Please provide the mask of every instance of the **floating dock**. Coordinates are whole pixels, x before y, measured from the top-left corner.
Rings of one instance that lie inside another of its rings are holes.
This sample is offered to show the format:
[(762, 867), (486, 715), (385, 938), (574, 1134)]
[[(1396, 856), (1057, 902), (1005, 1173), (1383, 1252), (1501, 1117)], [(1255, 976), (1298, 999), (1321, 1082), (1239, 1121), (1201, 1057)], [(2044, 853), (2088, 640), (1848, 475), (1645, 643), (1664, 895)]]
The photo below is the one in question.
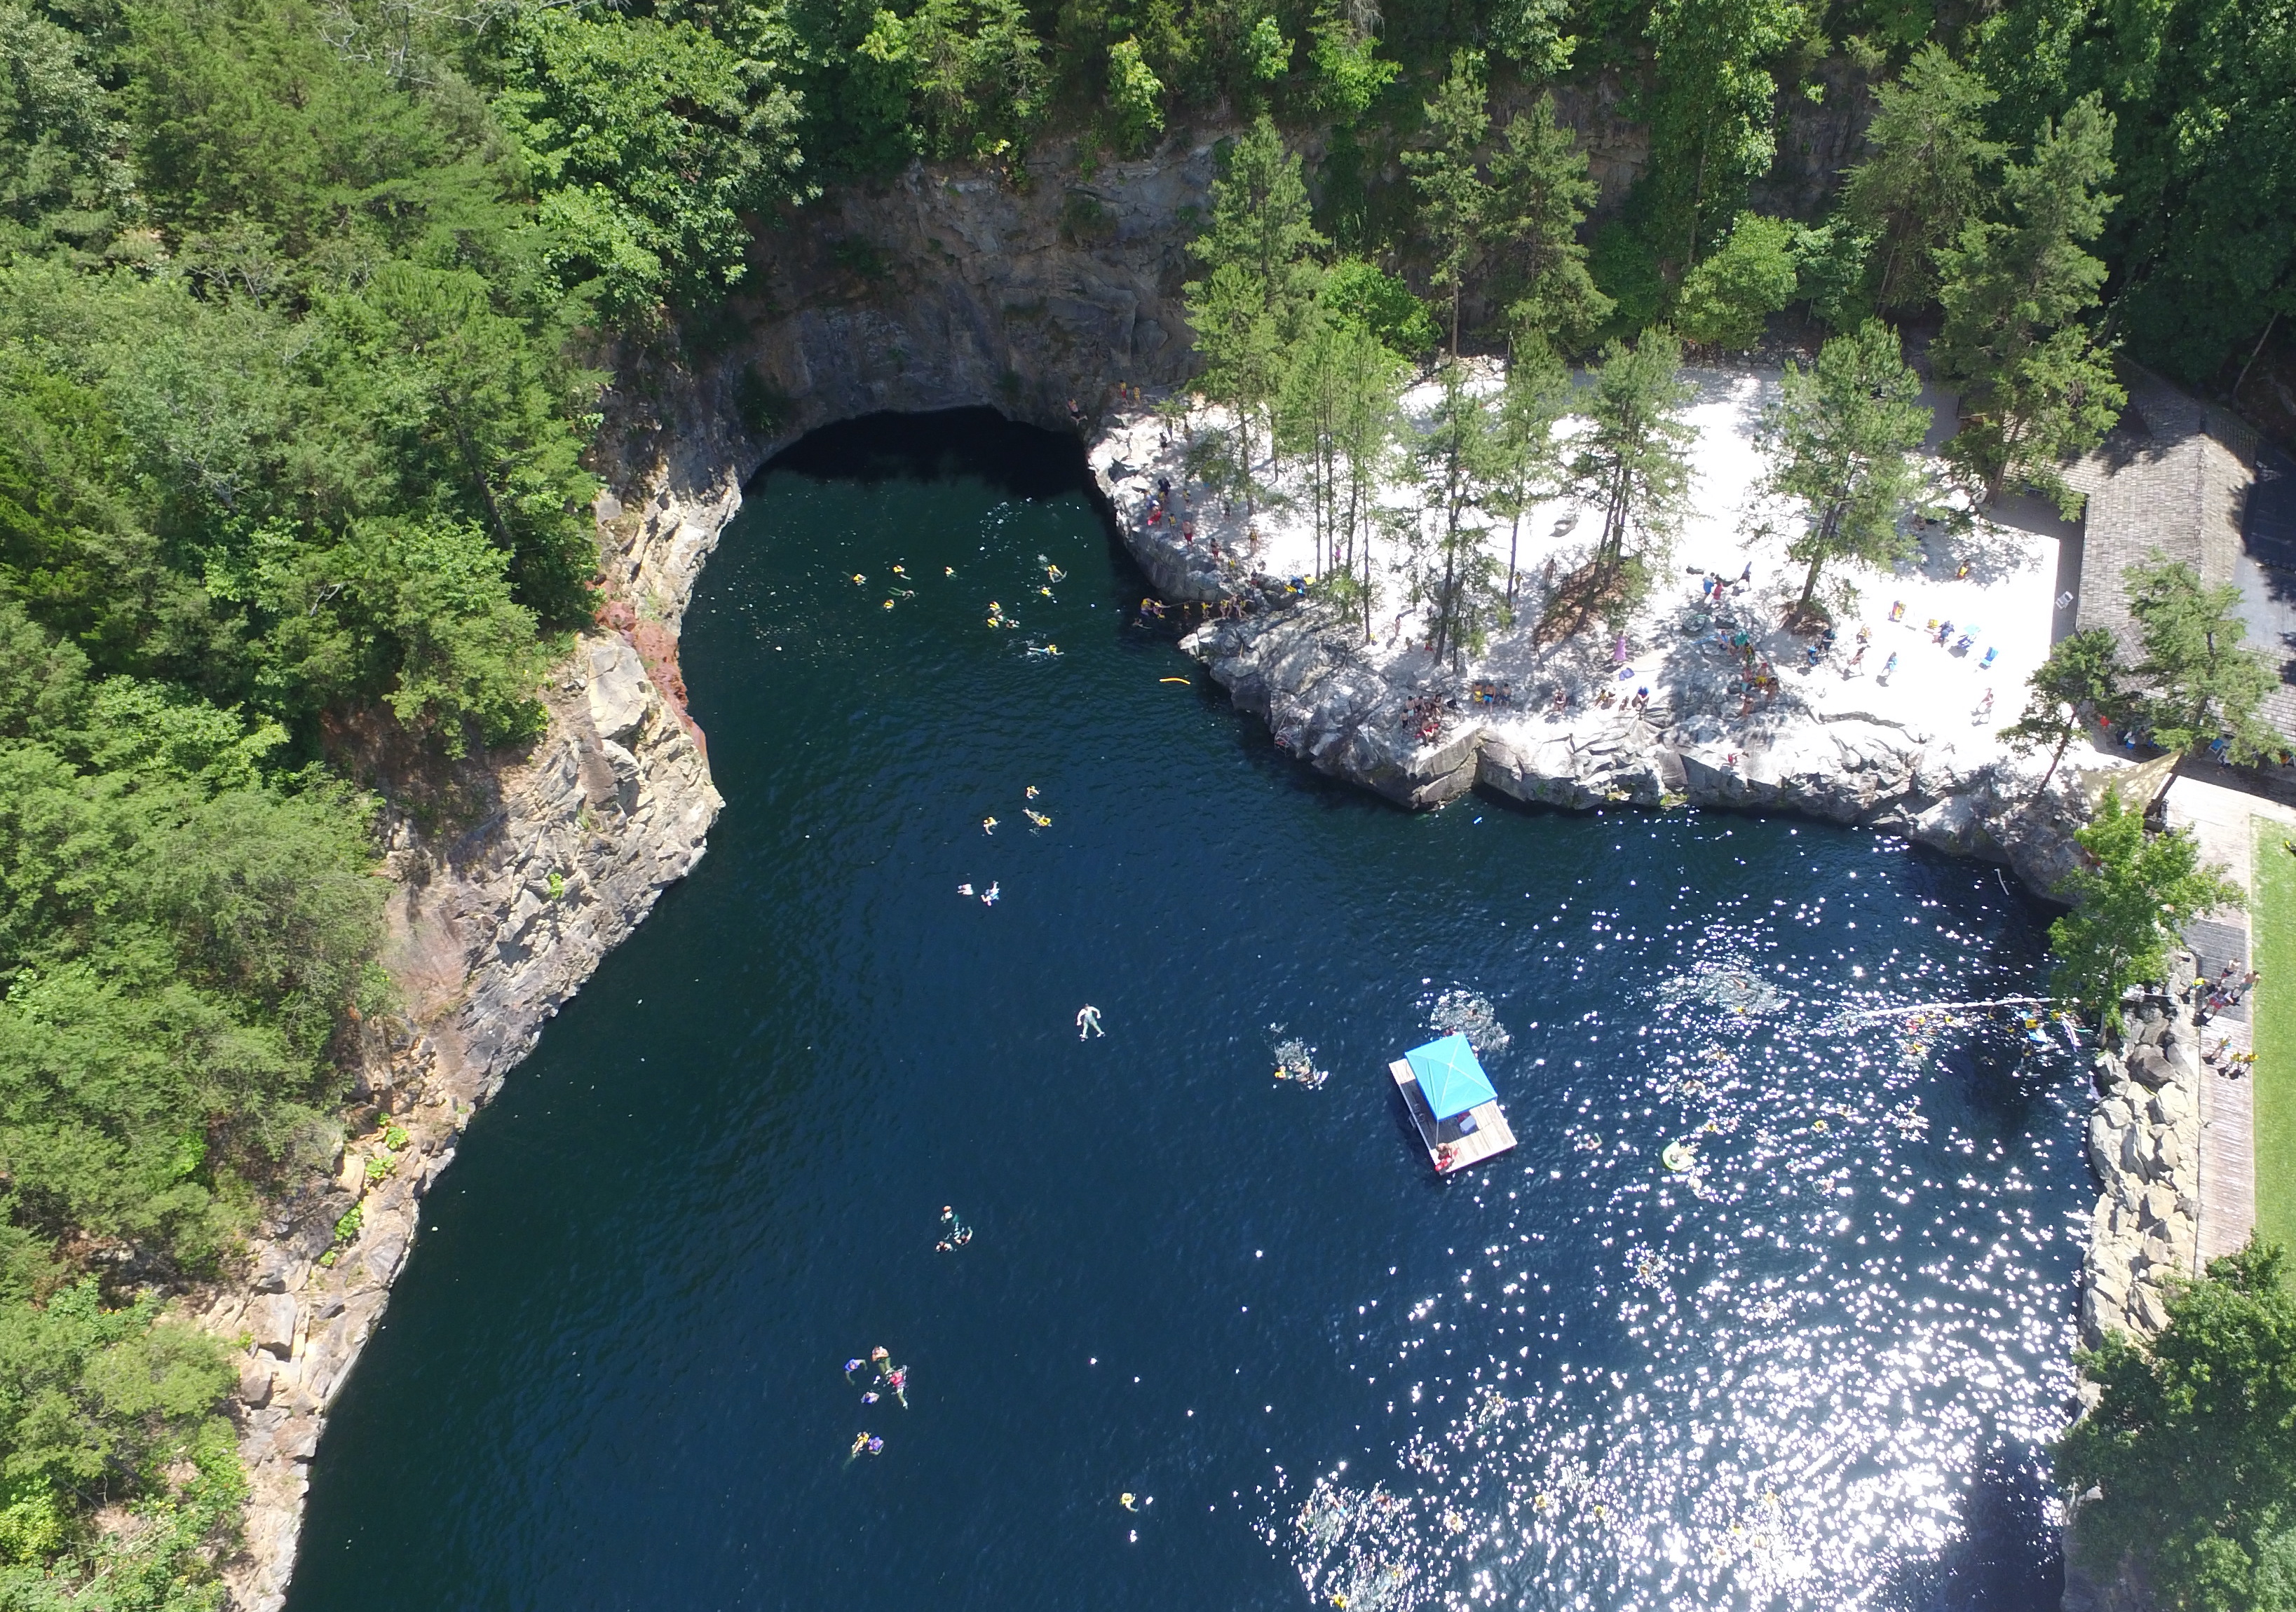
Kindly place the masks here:
[(1512, 1150), (1517, 1144), (1496, 1095), (1464, 1036), (1453, 1035), (1423, 1046), (1391, 1062), (1390, 1069), (1437, 1172), (1447, 1175)]

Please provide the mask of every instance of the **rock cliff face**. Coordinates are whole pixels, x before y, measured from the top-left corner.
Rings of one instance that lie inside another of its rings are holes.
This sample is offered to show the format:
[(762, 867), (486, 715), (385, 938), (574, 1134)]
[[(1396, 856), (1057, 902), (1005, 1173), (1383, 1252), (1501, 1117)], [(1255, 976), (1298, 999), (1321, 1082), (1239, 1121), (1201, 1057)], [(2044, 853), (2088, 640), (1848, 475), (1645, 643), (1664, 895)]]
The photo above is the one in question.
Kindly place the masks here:
[(269, 1609), (281, 1604), (294, 1559), (308, 1469), (330, 1405), (373, 1327), (416, 1231), (421, 1199), (453, 1158), (459, 1131), (605, 955), (698, 859), (720, 803), (696, 738), (627, 634), (588, 634), (548, 689), (549, 732), (528, 754), (492, 769), (493, 809), (461, 832), (433, 838), (397, 813), (388, 824), (389, 938), (385, 958), (406, 998), (406, 1023), (370, 1033), (352, 1141), (332, 1181), (289, 1200), (258, 1244), (248, 1284), (214, 1297), (202, 1319), (214, 1332), (250, 1343), (240, 1357), (242, 1450), (252, 1483), (246, 1553), (227, 1574), (238, 1606)]

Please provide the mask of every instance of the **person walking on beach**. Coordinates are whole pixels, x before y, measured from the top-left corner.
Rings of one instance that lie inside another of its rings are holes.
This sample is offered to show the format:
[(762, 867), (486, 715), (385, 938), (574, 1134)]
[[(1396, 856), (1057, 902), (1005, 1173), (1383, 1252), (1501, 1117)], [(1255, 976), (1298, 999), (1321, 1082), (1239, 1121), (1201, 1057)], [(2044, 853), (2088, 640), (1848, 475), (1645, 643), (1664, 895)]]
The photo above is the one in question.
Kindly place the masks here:
[(1078, 1014), (1075, 1021), (1079, 1030), (1079, 1040), (1084, 1041), (1095, 1035), (1104, 1037), (1105, 1033), (1102, 1027), (1100, 1010), (1091, 1004), (1086, 1004)]

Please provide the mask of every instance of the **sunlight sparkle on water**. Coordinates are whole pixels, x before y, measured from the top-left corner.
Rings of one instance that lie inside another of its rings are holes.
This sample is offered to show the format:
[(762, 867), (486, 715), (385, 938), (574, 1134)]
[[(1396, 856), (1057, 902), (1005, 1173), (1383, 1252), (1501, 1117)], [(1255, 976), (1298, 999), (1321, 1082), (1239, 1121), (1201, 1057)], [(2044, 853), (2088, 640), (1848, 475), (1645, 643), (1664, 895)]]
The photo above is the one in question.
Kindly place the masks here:
[[(2062, 1053), (2025, 1051), (2013, 1024), (1979, 1012), (1848, 1021), (1844, 1010), (1932, 1000), (1953, 993), (1937, 959), (1850, 975), (1854, 986), (1763, 964), (1772, 923), (1816, 921), (1824, 897), (1677, 937), (1671, 974), (1620, 994), (1578, 1039), (1644, 1069), (1636, 1100), (1604, 1115), (1591, 1098), (1546, 1109), (1568, 1147), (1560, 1181), (1546, 1161), (1502, 1160), (1463, 1189), (1494, 1213), (1489, 1245), (1389, 1330), (1372, 1303), (1356, 1336), (1368, 1414), (1413, 1419), (1384, 1477), (1332, 1467), (1303, 1481), (1281, 1473), (1267, 1486), (1264, 1531), (1318, 1602), (1376, 1612), (1438, 1605), (1661, 1608), (1687, 1604), (1868, 1606), (1886, 1589), (1888, 1567), (1931, 1559), (1956, 1536), (1961, 1479), (1992, 1445), (2054, 1437), (2070, 1387), (2070, 1316), (2034, 1257), (2073, 1228), (2037, 1222), (2024, 1201), (2043, 1152), (2016, 1139), (1990, 1147), (1978, 1170), (1970, 1137), (1932, 1133), (1923, 1097), (1974, 1059), (2038, 1092), (2062, 1076)], [(1550, 1313), (1542, 1303), (1547, 1248), (1525, 1201), (1535, 1191), (1583, 1200), (1587, 1240), (1605, 1255), (1594, 1315)], [(1574, 1339), (1623, 1339), (1638, 1369), (1587, 1373), (1571, 1365)], [(1669, 1174), (1656, 1157), (1677, 1136), (1696, 1142), (1693, 1168)], [(1537, 1092), (1510, 1098), (1518, 1115), (1537, 1112)]]

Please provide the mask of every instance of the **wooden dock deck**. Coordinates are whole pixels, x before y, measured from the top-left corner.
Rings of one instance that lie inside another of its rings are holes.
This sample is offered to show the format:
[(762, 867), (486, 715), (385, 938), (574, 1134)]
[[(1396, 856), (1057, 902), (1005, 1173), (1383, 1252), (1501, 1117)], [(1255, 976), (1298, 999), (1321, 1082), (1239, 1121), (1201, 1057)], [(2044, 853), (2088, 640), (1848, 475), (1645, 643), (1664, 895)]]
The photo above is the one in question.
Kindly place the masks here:
[(1512, 1150), (1517, 1142), (1496, 1101), (1481, 1104), (1448, 1120), (1438, 1122), (1407, 1061), (1398, 1058), (1389, 1066), (1437, 1173), (1452, 1174)]

